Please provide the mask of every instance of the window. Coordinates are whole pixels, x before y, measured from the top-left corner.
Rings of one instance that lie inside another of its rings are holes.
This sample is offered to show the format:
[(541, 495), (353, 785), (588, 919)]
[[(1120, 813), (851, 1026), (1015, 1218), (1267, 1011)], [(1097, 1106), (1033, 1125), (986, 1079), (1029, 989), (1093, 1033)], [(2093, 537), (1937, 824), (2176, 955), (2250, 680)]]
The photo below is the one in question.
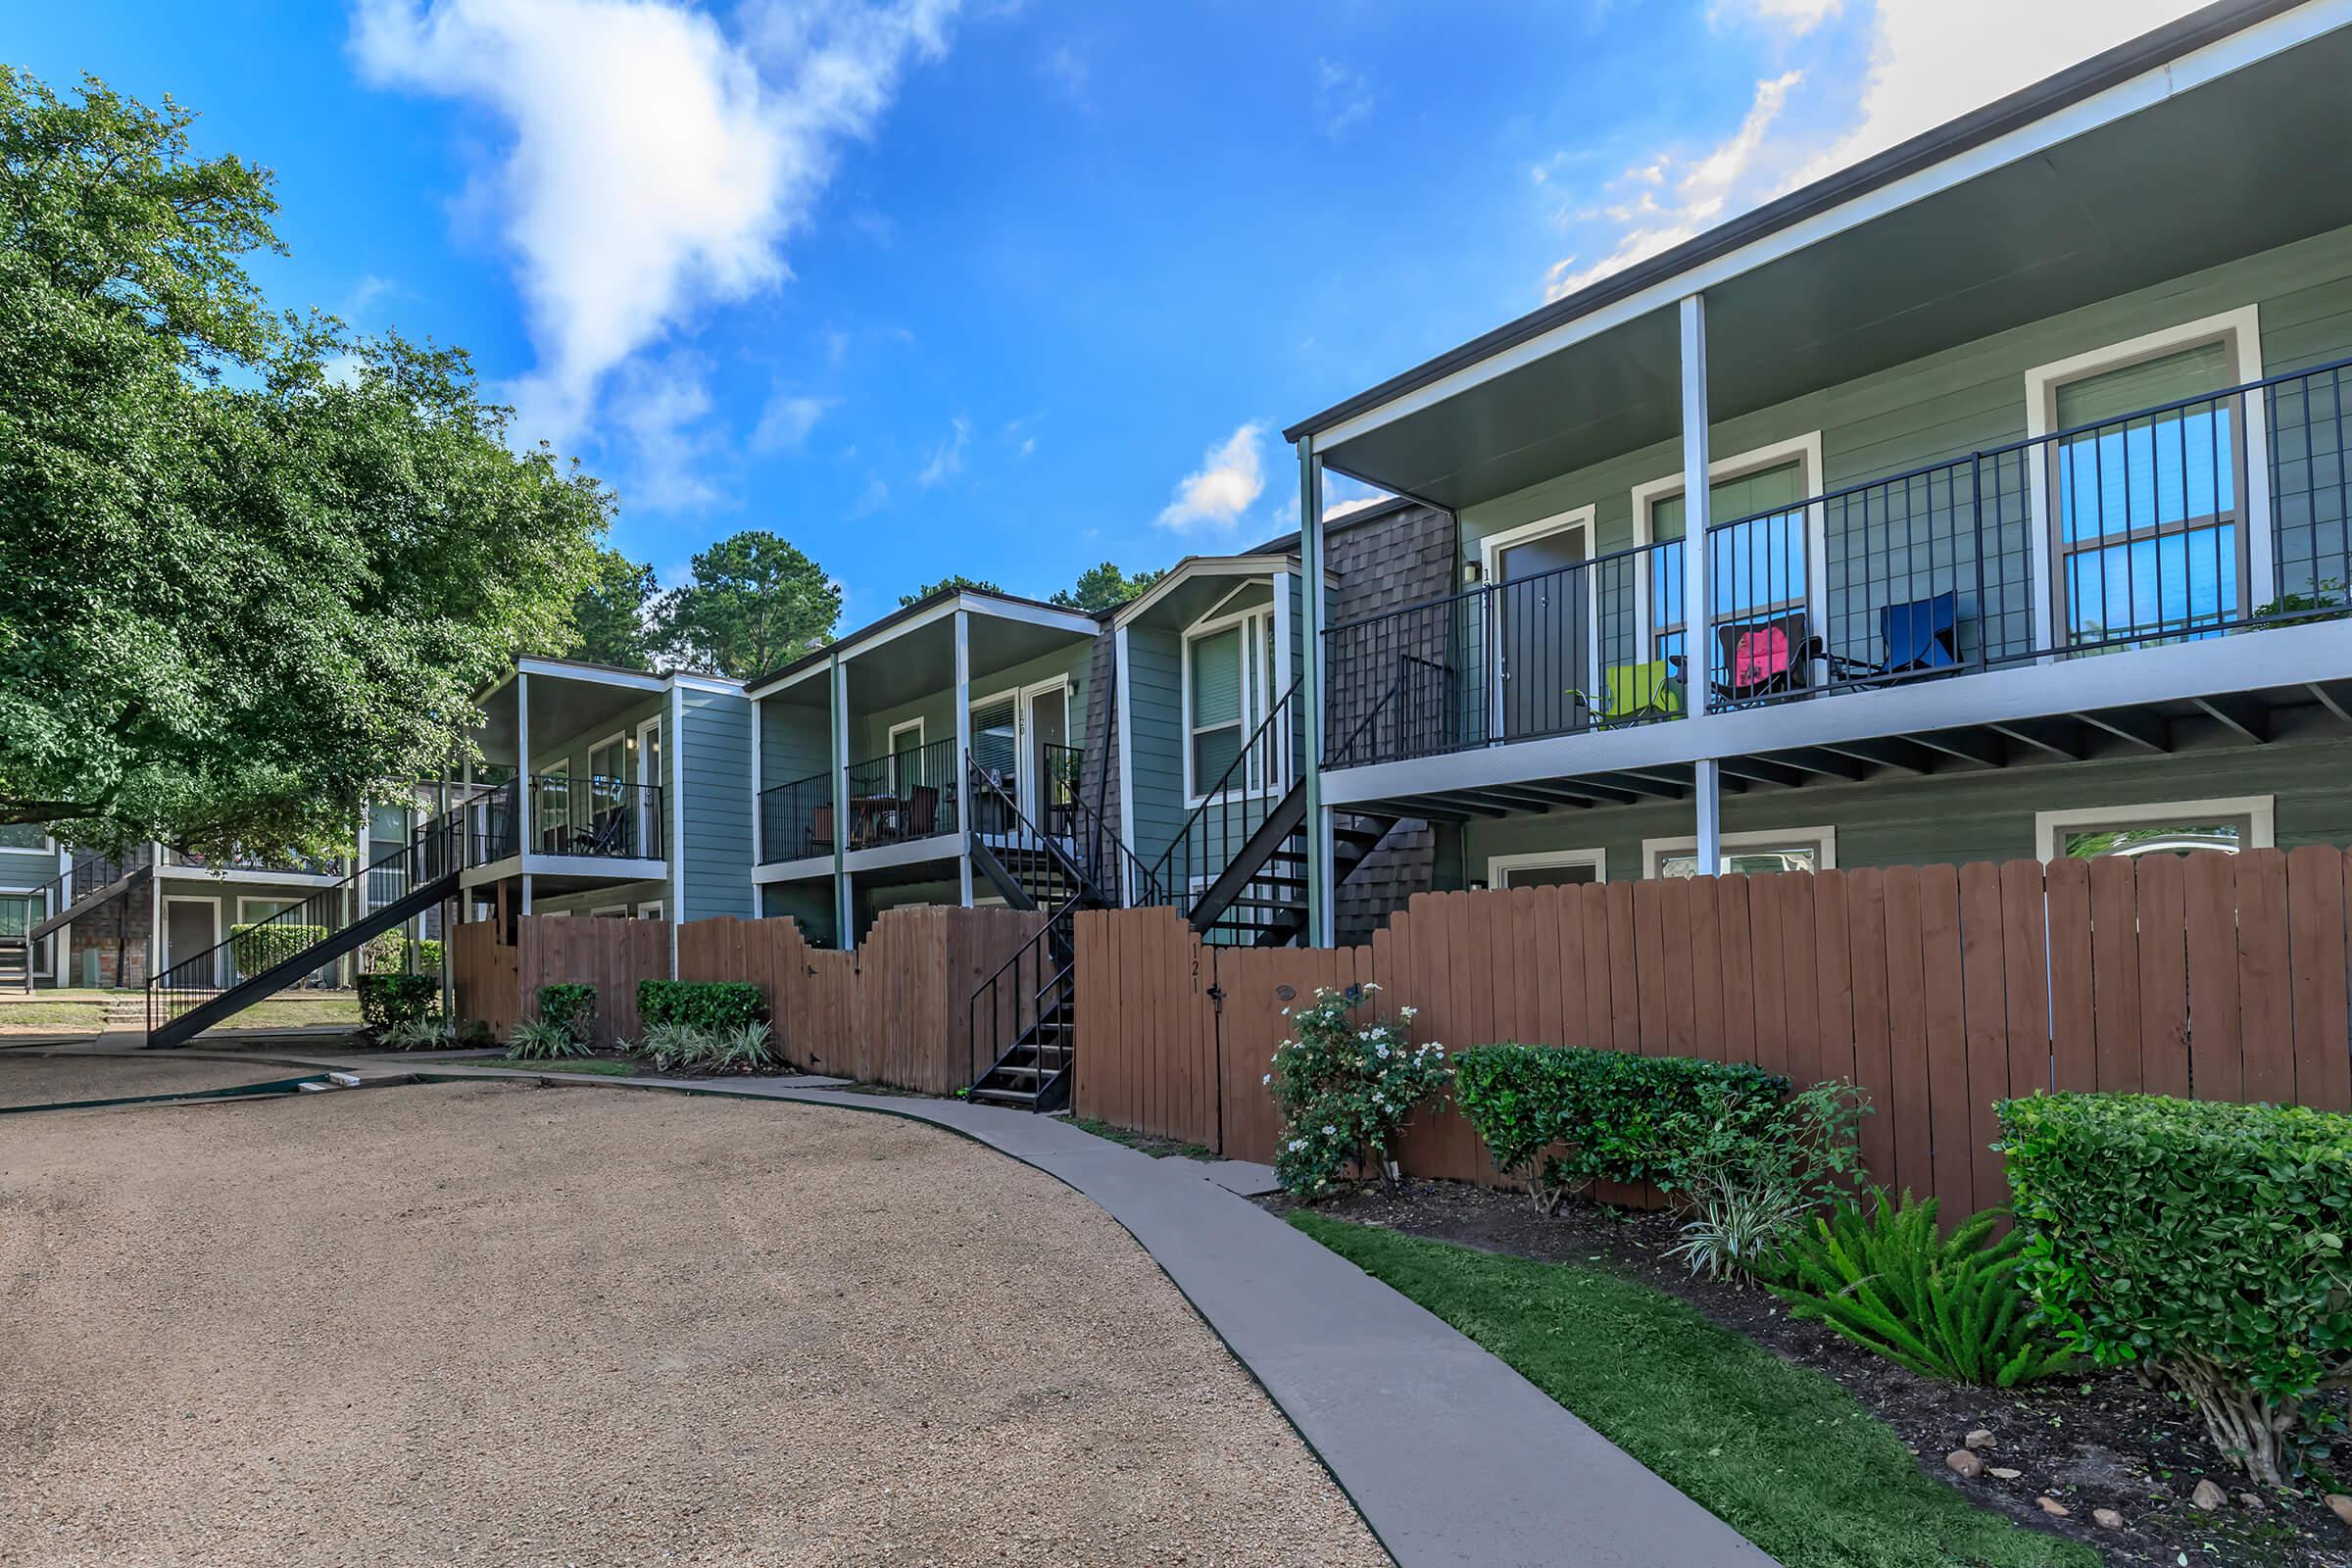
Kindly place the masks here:
[(1488, 863), (1488, 886), (1493, 889), (1594, 884), (1606, 881), (1606, 850), (1594, 848), (1490, 857)]
[(648, 901), (638, 905), (636, 913), (639, 918), (659, 920), (663, 918), (663, 905), (662, 901)]
[(1185, 700), (1189, 722), (1185, 760), (1187, 796), (1197, 802), (1213, 789), (1258, 791), (1279, 788), (1280, 760), (1261, 746), (1238, 768), (1243, 750), (1271, 710), (1274, 654), (1271, 608), (1260, 608), (1187, 633), (1184, 658)]
[(2267, 796), (2209, 799), (2038, 812), (2035, 818), (2037, 852), (2044, 860), (2206, 853), (2231, 853), (2274, 846), (2274, 798)]
[(666, 781), (663, 770), (662, 721), (657, 717), (640, 724), (637, 735), (637, 778), (641, 785), (653, 786), (637, 790), (637, 855), (645, 858), (658, 857), (662, 853), (662, 787)]
[[(1836, 868), (1835, 828), (1827, 826), (1723, 833), (1718, 874), (1759, 875), (1797, 870), (1811, 871)], [(1695, 837), (1643, 840), (1644, 874), (1649, 877), (1691, 877), (1699, 874)]]
[(41, 851), (51, 851), (54, 846), (44, 827), (36, 822), (0, 825), (0, 849), (25, 849)]
[[(1711, 612), (1718, 619), (1756, 622), (1809, 610), (1810, 517), (1802, 503), (1821, 489), (1820, 434), (1816, 433), (1729, 457), (1711, 465), (1709, 562)], [(1649, 557), (1646, 612), (1650, 659), (1670, 660), (1688, 653), (1687, 567), (1682, 542), (1688, 525), (1683, 481), (1677, 474), (1636, 488), (1633, 496), (1637, 543), (1663, 542)]]
[(627, 739), (624, 733), (617, 733), (590, 749), (588, 760), (591, 824), (597, 843), (612, 843), (626, 831), (621, 825), (627, 812)]
[(2257, 321), (2252, 308), (2183, 325), (2027, 372), (2031, 433), (2054, 432), (2039, 472), (2046, 521), (2040, 548), (2047, 552), (2052, 603), (2050, 636), (2060, 649), (2204, 634), (2244, 615), (2253, 567), (2248, 489), (2261, 481), (2247, 464), (2246, 405), (2227, 389), (2260, 378)]

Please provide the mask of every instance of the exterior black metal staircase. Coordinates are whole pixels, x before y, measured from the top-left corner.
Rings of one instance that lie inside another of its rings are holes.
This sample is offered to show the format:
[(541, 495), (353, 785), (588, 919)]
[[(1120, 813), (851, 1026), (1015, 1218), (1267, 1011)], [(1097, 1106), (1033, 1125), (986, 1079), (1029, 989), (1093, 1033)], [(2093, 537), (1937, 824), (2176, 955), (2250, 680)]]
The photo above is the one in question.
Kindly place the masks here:
[(67, 924), (94, 912), (150, 881), (156, 868), (151, 858), (130, 864), (106, 854), (84, 855), (60, 876), (27, 896), (27, 903), (46, 912), (29, 920), (22, 932), (0, 933), (0, 986), (16, 986), (30, 991), (36, 945)]
[[(258, 1002), (296, 983), (457, 894), (466, 858), (466, 807), (460, 807), (420, 826), (406, 845), (264, 921), (151, 977), (147, 989), (147, 1045), (150, 1050), (173, 1047)], [(272, 926), (318, 929), (319, 938), (251, 975), (239, 973), (234, 952), (241, 942), (249, 952), (268, 948), (267, 939), (252, 936)]]

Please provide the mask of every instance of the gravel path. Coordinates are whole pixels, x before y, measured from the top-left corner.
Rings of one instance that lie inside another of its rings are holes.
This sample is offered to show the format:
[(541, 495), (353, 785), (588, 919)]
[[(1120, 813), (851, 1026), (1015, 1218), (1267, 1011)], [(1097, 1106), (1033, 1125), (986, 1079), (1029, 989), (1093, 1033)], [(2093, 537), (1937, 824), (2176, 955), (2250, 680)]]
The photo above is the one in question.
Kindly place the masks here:
[(1310, 1453), (1141, 1250), (1094, 1205), (1040, 1173), (940, 1131), (857, 1112), (596, 1090), (454, 1085), (373, 1090), (236, 1106), (11, 1118), (0, 1128), (0, 1564), (1166, 1564), (1378, 1566), (1388, 1560)]

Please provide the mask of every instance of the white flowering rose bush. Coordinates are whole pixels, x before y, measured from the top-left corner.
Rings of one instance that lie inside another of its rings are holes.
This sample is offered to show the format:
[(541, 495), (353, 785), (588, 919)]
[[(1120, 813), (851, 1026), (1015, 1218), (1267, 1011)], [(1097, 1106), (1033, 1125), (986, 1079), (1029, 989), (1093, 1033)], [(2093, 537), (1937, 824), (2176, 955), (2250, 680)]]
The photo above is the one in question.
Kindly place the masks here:
[(1274, 1166), (1284, 1189), (1298, 1199), (1323, 1196), (1346, 1180), (1350, 1164), (1363, 1174), (1385, 1174), (1390, 1147), (1411, 1109), (1449, 1081), (1444, 1047), (1433, 1043), (1415, 1047), (1406, 1038), (1414, 1008), (1400, 1008), (1396, 1022), (1366, 1022), (1363, 1016), (1378, 986), (1362, 984), (1340, 991), (1319, 988), (1311, 1004), (1289, 1015), (1293, 1033), (1279, 1045), (1265, 1078), (1284, 1120)]

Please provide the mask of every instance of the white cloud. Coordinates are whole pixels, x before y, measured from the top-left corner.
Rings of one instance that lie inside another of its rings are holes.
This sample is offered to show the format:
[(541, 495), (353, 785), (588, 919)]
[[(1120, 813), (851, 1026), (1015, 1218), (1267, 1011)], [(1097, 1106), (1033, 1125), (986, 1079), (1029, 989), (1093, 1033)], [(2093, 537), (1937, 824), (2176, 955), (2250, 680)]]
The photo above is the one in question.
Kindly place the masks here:
[(707, 510), (724, 499), (710, 477), (719, 443), (716, 434), (702, 426), (712, 406), (700, 361), (690, 354), (676, 353), (656, 361), (631, 361), (617, 373), (609, 403), (610, 417), (631, 450), (633, 461), (625, 486), (626, 500), (659, 512)]
[(770, 397), (752, 435), (751, 444), (756, 451), (770, 452), (798, 450), (805, 442), (818, 420), (834, 404), (834, 400), (802, 395), (787, 395), (779, 391)]
[[(1633, 193), (1597, 214), (1620, 226), (1615, 246), (1597, 262), (1579, 268), (1574, 254), (1553, 265), (1545, 276), (1545, 298), (1557, 299), (1580, 290), (1595, 280), (1672, 248), (1720, 219), (1732, 197), (1767, 146), (1769, 134), (1792, 91), (1804, 78), (1800, 70), (1758, 81), (1747, 115), (1733, 135), (1697, 159), (1685, 161), (1670, 153), (1659, 154), (1627, 170), (1611, 189)], [(1670, 185), (1669, 199), (1661, 203), (1656, 192)]]
[(1324, 520), (1328, 522), (1380, 505), (1390, 498), (1385, 495), (1373, 495), (1353, 498), (1326, 505), (1323, 514)]
[(789, 276), (781, 243), (809, 218), (844, 140), (870, 133), (910, 59), (940, 55), (956, 0), (748, 0), (731, 38), (709, 14), (676, 0), (358, 0), (352, 49), (368, 80), (477, 104), (497, 118), (511, 138), (487, 184), (514, 263), (539, 365), (513, 392), (532, 431), (564, 435), (587, 423), (609, 373), (710, 304), (744, 299)]
[(1842, 0), (1716, 0), (1709, 13), (1709, 22), (1718, 26), (1732, 20), (1751, 22), (1802, 36), (1842, 11)]
[(953, 419), (951, 436), (934, 447), (926, 464), (917, 476), (917, 484), (924, 488), (930, 488), (962, 471), (964, 453), (969, 441), (970, 425), (965, 418), (959, 416)]
[(1177, 487), (1173, 501), (1158, 514), (1158, 524), (1182, 532), (1200, 527), (1231, 528), (1263, 492), (1264, 480), (1260, 443), (1264, 427), (1251, 421), (1239, 427), (1230, 437), (1204, 454), (1201, 467), (1185, 478)]
[[(1860, 83), (1800, 67), (1761, 80), (1741, 126), (1721, 144), (1695, 158), (1677, 146), (1654, 150), (1637, 161), (1583, 208), (1560, 213), (1564, 225), (1592, 233), (1602, 252), (1595, 262), (1574, 253), (1551, 266), (1544, 280), (1545, 298), (1553, 300), (1674, 246), (1723, 220), (2008, 94), (2194, 9), (2199, 0), (1880, 0), (1853, 19), (1869, 30), (1869, 65)], [(1798, 36), (1836, 31), (1823, 24), (1846, 15), (1838, 0), (1721, 0), (1715, 15), (1740, 13)], [(1565, 189), (1556, 159), (1533, 168), (1539, 187)]]
[(1366, 74), (1342, 62), (1324, 59), (1318, 61), (1317, 81), (1317, 103), (1326, 135), (1336, 139), (1352, 125), (1370, 116), (1376, 102)]

